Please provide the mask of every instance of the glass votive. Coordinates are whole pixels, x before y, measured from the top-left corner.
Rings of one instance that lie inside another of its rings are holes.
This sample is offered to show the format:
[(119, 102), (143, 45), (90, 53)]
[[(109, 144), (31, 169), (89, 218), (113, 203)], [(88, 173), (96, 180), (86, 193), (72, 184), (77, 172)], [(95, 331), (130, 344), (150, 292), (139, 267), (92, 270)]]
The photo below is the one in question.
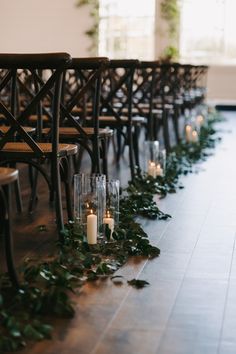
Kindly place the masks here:
[(198, 143), (199, 139), (199, 135), (197, 130), (193, 130), (192, 133), (192, 143)]
[(158, 163), (156, 165), (156, 176), (164, 177), (165, 176), (166, 168), (166, 151), (165, 149), (161, 149), (159, 152), (158, 159)]
[(202, 127), (204, 124), (204, 116), (202, 114), (198, 114), (196, 117), (196, 124), (198, 127)]
[(191, 143), (192, 141), (192, 132), (193, 130), (192, 125), (188, 124), (186, 124), (185, 127), (185, 139), (187, 143)]
[(104, 177), (96, 175), (76, 174), (74, 177), (74, 218), (75, 224), (79, 225), (80, 228), (85, 238), (89, 244), (96, 244), (99, 233), (99, 231), (102, 227), (102, 216), (104, 212), (102, 208), (105, 208), (104, 203), (101, 197), (105, 198), (102, 194), (106, 192), (105, 181)]
[(155, 140), (157, 141), (145, 141), (144, 144), (144, 170), (147, 174), (147, 175), (151, 176), (155, 178), (156, 176), (156, 166), (158, 162), (159, 148), (159, 141)]
[(118, 180), (108, 180), (106, 184), (106, 207), (105, 212), (103, 217), (104, 233), (104, 234), (107, 238), (107, 234), (106, 230), (108, 227), (109, 233), (109, 234), (108, 238), (112, 239), (112, 234), (115, 228), (118, 227), (119, 221), (119, 199), (120, 181)]

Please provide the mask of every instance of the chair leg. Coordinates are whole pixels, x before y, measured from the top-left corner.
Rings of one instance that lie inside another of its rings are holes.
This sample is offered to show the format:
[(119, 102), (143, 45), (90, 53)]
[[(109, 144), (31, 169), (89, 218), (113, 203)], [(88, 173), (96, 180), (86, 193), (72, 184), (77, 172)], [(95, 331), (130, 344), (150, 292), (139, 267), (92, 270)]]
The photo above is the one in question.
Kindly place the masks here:
[(167, 154), (170, 150), (169, 132), (168, 121), (168, 110), (165, 109), (163, 112), (163, 130), (164, 140), (165, 148), (167, 152)]
[(11, 193), (10, 186), (8, 185), (1, 188), (0, 189), (0, 197), (1, 205), (3, 209), (1, 215), (2, 220), (3, 224), (4, 238), (5, 251), (7, 267), (9, 276), (14, 286), (17, 288), (19, 287), (19, 283), (14, 263), (13, 252), (13, 245), (11, 229), (12, 229), (11, 224), (11, 214), (10, 216), (11, 208)]
[(134, 151), (135, 163), (137, 167), (140, 167), (139, 158), (139, 147), (138, 143), (140, 134), (140, 127), (136, 126), (135, 125), (133, 136), (133, 143)]
[(132, 127), (130, 126), (128, 127), (127, 128), (129, 149), (129, 161), (130, 165), (131, 179), (133, 180), (135, 176), (135, 171), (134, 160), (133, 151), (134, 153), (133, 146), (133, 138)]
[(67, 209), (68, 221), (71, 220), (73, 220), (72, 201), (71, 194), (72, 196), (71, 185), (71, 176), (70, 171), (69, 158), (63, 158), (61, 161), (60, 166), (61, 178), (64, 183), (65, 189), (66, 201)]
[(102, 169), (103, 175), (104, 173), (107, 177), (108, 179), (108, 171), (107, 156), (107, 152), (108, 142), (107, 138), (103, 138), (102, 140), (101, 138), (101, 148), (102, 152), (101, 150), (102, 162)]
[(64, 226), (63, 214), (62, 203), (61, 182), (60, 173), (60, 165), (58, 160), (52, 164), (52, 181), (54, 186), (53, 189), (55, 193), (55, 201), (56, 221), (59, 238), (59, 239), (63, 244), (64, 240), (64, 234), (63, 236)]
[(29, 166), (29, 169), (31, 177), (30, 176), (31, 182), (31, 195), (28, 209), (29, 213), (32, 213), (37, 200), (37, 190), (38, 174), (38, 170), (35, 169), (31, 166)]
[(15, 193), (16, 199), (16, 204), (18, 213), (22, 213), (23, 209), (22, 200), (20, 192), (20, 186), (19, 179), (18, 177), (14, 184)]
[(116, 162), (119, 162), (120, 161), (121, 153), (121, 135), (122, 135), (120, 130), (118, 128), (116, 133), (117, 141), (117, 147), (116, 158)]
[(179, 125), (178, 123), (180, 110), (178, 106), (176, 106), (175, 105), (174, 110), (172, 117), (174, 129), (176, 142), (178, 144), (180, 142), (179, 129)]
[(92, 140), (92, 144), (93, 158), (94, 162), (92, 164), (92, 172), (100, 174), (101, 173), (100, 158), (100, 153), (99, 142), (97, 137), (96, 137)]

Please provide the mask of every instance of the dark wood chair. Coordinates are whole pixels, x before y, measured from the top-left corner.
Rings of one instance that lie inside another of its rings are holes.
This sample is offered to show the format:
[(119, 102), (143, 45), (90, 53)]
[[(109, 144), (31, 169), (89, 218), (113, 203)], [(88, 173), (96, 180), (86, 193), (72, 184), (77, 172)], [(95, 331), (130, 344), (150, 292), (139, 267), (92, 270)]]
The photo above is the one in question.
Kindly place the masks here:
[(100, 110), (99, 123), (102, 128), (107, 126), (115, 130), (117, 138), (117, 145), (116, 160), (118, 163), (122, 153), (122, 137), (123, 139), (123, 148), (126, 144), (129, 148), (129, 160), (131, 175), (132, 179), (135, 174), (135, 165), (138, 165), (138, 131), (137, 127), (143, 124), (144, 118), (142, 117), (133, 117), (132, 104), (133, 106), (133, 79), (135, 70), (140, 61), (131, 59), (129, 60), (110, 60), (109, 65), (102, 79), (101, 98), (101, 106)]
[(180, 139), (179, 134), (178, 120), (180, 115), (180, 108), (182, 101), (179, 91), (178, 80), (178, 72), (179, 64), (167, 63), (164, 64), (158, 61), (141, 61), (135, 73), (134, 80), (134, 87), (133, 100), (134, 114), (138, 113), (140, 115), (146, 117), (147, 121), (146, 126), (146, 138), (149, 140), (155, 140), (160, 138), (160, 130), (162, 129), (163, 140), (166, 150), (169, 151), (171, 144), (170, 131), (169, 125), (171, 120), (173, 125), (173, 129), (175, 138), (175, 143), (179, 143)]
[(14, 263), (13, 250), (12, 228), (11, 223), (12, 225), (11, 200), (11, 185), (16, 183), (18, 179), (18, 170), (9, 168), (0, 167), (0, 230), (2, 231), (5, 251), (5, 255), (8, 273), (11, 280), (14, 286), (17, 287), (19, 286), (17, 274)]
[(100, 128), (98, 120), (100, 103), (101, 81), (105, 69), (109, 63), (109, 58), (99, 57), (93, 58), (73, 58), (71, 63), (64, 73), (63, 90), (63, 102), (61, 105), (61, 110), (59, 136), (61, 142), (70, 142), (76, 144), (80, 147), (78, 157), (75, 166), (75, 171), (79, 172), (81, 154), (79, 153), (85, 149), (91, 158), (91, 171), (108, 175), (107, 158), (107, 145), (109, 140), (113, 134), (113, 129)]
[[(67, 200), (67, 208), (69, 220), (73, 218), (72, 211), (70, 187), (71, 181), (69, 174), (70, 170), (68, 167), (68, 157), (77, 153), (77, 146), (70, 144), (59, 144), (59, 129), (60, 109), (62, 78), (65, 67), (70, 63), (71, 59), (70, 55), (66, 53), (50, 53), (48, 54), (0, 54), (0, 68), (5, 69), (5, 74), (0, 81), (0, 112), (4, 117), (10, 129), (2, 134), (0, 142), (0, 164), (5, 166), (12, 163), (25, 163), (40, 172), (45, 179), (49, 187), (51, 199), (55, 201), (56, 220), (58, 232), (63, 240), (64, 219), (62, 210), (61, 179), (64, 181), (65, 185)], [(22, 97), (21, 90), (22, 86), (26, 87), (25, 82), (30, 82), (27, 88), (27, 97), (24, 90), (24, 103), (19, 106), (11, 103), (9, 107), (6, 105), (6, 101), (1, 94), (9, 83), (11, 87), (11, 100), (17, 102), (21, 101)], [(42, 114), (46, 111), (51, 121), (51, 128), (50, 132), (44, 140), (42, 130)], [(35, 134), (30, 134), (24, 127), (32, 114), (37, 117)], [(24, 81), (22, 81), (22, 69), (24, 72)]]

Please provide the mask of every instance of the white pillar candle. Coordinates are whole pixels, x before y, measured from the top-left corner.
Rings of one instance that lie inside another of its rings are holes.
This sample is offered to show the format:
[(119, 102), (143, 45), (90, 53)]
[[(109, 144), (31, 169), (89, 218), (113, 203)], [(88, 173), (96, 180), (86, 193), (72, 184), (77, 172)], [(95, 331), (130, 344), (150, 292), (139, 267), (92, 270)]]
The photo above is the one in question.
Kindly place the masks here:
[(188, 143), (192, 141), (192, 129), (191, 125), (187, 124), (189, 125), (186, 125), (185, 130), (186, 142), (188, 142)]
[(196, 118), (196, 122), (198, 127), (201, 127), (204, 123), (204, 117), (202, 115), (198, 115)]
[(198, 141), (198, 132), (195, 130), (193, 130), (192, 133), (192, 142), (197, 143)]
[(163, 176), (163, 169), (162, 169), (160, 164), (157, 164), (156, 169), (156, 175), (159, 176)]
[(97, 215), (93, 214), (93, 212), (91, 209), (91, 213), (87, 216), (87, 240), (88, 244), (96, 244), (97, 242)]
[(153, 162), (149, 161), (148, 168), (148, 175), (153, 176), (151, 177), (156, 177), (156, 166), (155, 162)]
[(112, 234), (114, 230), (114, 220), (111, 216), (109, 211), (108, 210), (106, 217), (103, 218), (103, 223), (108, 225), (108, 226), (111, 231), (111, 235), (110, 235), (112, 239)]

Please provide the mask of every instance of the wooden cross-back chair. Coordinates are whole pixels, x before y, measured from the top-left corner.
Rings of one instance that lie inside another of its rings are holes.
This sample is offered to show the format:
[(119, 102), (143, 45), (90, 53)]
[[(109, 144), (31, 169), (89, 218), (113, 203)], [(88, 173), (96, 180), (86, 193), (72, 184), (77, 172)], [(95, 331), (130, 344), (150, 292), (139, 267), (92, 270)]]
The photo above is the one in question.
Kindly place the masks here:
[(187, 109), (191, 111), (195, 106), (196, 104), (194, 88), (195, 76), (194, 74), (195, 68), (193, 65), (187, 64), (182, 64), (180, 69), (181, 73), (180, 72), (181, 87), (183, 98), (184, 104), (183, 106), (185, 111)]
[[(64, 72), (63, 91), (63, 97), (61, 106), (60, 125), (59, 133), (60, 141), (71, 142), (75, 143), (87, 151), (91, 159), (91, 168), (92, 172), (103, 173), (108, 175), (107, 158), (107, 145), (108, 141), (113, 134), (112, 129), (99, 128), (99, 111), (100, 103), (101, 81), (103, 73), (109, 62), (108, 58), (102, 57), (96, 57), (94, 58), (73, 58), (69, 68)], [(80, 159), (81, 155), (79, 153), (75, 166), (75, 171), (78, 172), (80, 165)]]
[(138, 165), (138, 134), (137, 127), (141, 124), (143, 124), (144, 118), (134, 118), (132, 110), (133, 81), (134, 73), (139, 61), (134, 59), (126, 60), (118, 59), (120, 60), (110, 60), (109, 65), (102, 79), (101, 100), (101, 104), (99, 120), (99, 124), (103, 127), (108, 126), (116, 131), (117, 141), (116, 161), (119, 162), (122, 152), (122, 137), (123, 139), (123, 143), (129, 147), (129, 162), (132, 179), (135, 174), (135, 165)]
[(191, 67), (192, 75), (192, 86), (191, 88), (194, 95), (195, 101), (195, 105), (200, 104), (204, 101), (206, 94), (207, 79), (208, 67), (205, 65), (195, 65)]
[(135, 71), (134, 80), (133, 103), (133, 111), (134, 115), (137, 115), (142, 117), (146, 117), (146, 122), (143, 123), (146, 128), (146, 140), (153, 140), (157, 137), (154, 131), (154, 117), (158, 116), (161, 117), (163, 112), (162, 109), (154, 108), (154, 99), (156, 92), (156, 79), (157, 71), (156, 69), (159, 63), (158, 61), (141, 61)]
[[(70, 55), (66, 53), (49, 53), (47, 54), (0, 54), (0, 67), (6, 70), (5, 76), (0, 81), (0, 112), (4, 117), (9, 127), (8, 131), (3, 134), (0, 141), (0, 164), (5, 165), (12, 163), (25, 163), (31, 166), (42, 174), (48, 184), (51, 198), (55, 201), (56, 220), (58, 232), (63, 240), (63, 237), (61, 232), (64, 228), (64, 222), (62, 209), (61, 178), (65, 184), (68, 216), (70, 220), (73, 217), (72, 212), (70, 186), (71, 180), (69, 176), (68, 158), (77, 152), (77, 146), (70, 144), (59, 144), (59, 126), (62, 77), (65, 67), (70, 63), (71, 59)], [(51, 118), (51, 129), (48, 135), (43, 139), (41, 119), (44, 111), (48, 112)], [(28, 121), (33, 114), (36, 118), (36, 131), (33, 135), (24, 129), (24, 124)], [(2, 98), (1, 93), (9, 83), (11, 86), (11, 103), (9, 107), (6, 106), (5, 102)], [(17, 109), (16, 102), (22, 102), (22, 97), (22, 93), (24, 103)], [(22, 70), (24, 70), (24, 79), (21, 78)], [(27, 90), (24, 88), (23, 94), (21, 88), (27, 86)], [(31, 85), (25, 85), (26, 81)], [(17, 135), (17, 142), (15, 138)]]
[(173, 124), (173, 129), (175, 142), (177, 145), (180, 141), (179, 130), (179, 120), (181, 113), (181, 108), (183, 104), (182, 96), (180, 91), (179, 72), (180, 65), (177, 63), (158, 63), (157, 68), (156, 81), (154, 97), (154, 108), (162, 109), (163, 113), (162, 120), (157, 120), (157, 127), (154, 127), (154, 131), (158, 131), (159, 127), (158, 123), (160, 122), (163, 126), (163, 132), (166, 150), (169, 151), (171, 146), (170, 139), (170, 134), (169, 129), (170, 117)]
[(147, 139), (153, 140), (157, 140), (162, 127), (163, 139), (166, 150), (169, 151), (170, 147), (169, 118), (172, 118), (176, 143), (179, 143), (178, 119), (180, 114), (179, 108), (182, 102), (180, 99), (178, 84), (178, 64), (164, 64), (157, 61), (141, 61), (135, 75), (135, 87), (133, 95), (133, 105), (138, 114), (147, 118), (147, 131), (146, 135)]
[(12, 228), (11, 195), (11, 185), (16, 183), (18, 179), (18, 170), (9, 168), (0, 167), (0, 232), (3, 236), (3, 241), (4, 245), (7, 268), (9, 276), (14, 286), (18, 288), (19, 284), (17, 274), (14, 262), (13, 249)]

